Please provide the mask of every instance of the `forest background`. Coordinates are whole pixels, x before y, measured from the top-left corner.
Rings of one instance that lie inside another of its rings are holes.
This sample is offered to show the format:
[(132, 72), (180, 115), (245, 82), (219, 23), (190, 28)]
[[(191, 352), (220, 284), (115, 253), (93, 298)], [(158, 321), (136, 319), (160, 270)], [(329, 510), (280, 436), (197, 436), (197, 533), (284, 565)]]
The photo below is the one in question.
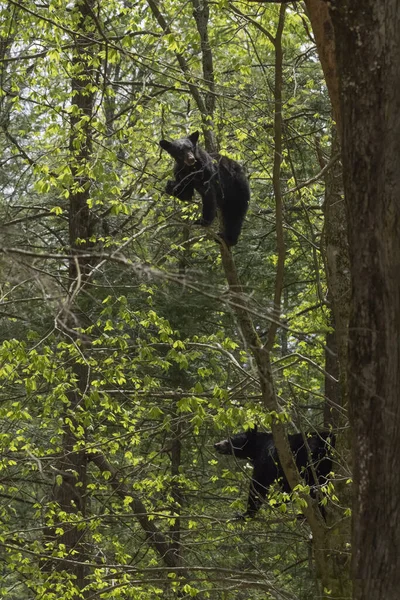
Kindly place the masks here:
[[(149, 0), (17, 1), (0, 2), (1, 115), (0, 208), (1, 212), (0, 483), (0, 593), (5, 599), (98, 599), (208, 598), (219, 600), (350, 598), (351, 443), (347, 407), (347, 328), (350, 306), (350, 274), (340, 152), (340, 113), (329, 14), (314, 12), (315, 2), (281, 5), (255, 2)], [(252, 199), (239, 243), (232, 251), (216, 243), (214, 232), (193, 226), (200, 205), (180, 202), (163, 193), (172, 168), (170, 156), (162, 155), (157, 141), (182, 137), (195, 130), (202, 131), (202, 145), (242, 162), (249, 175)], [(213, 443), (253, 425), (272, 432), (293, 494), (289, 503), (278, 487), (271, 490), (255, 520), (234, 519), (245, 509), (251, 472), (247, 464), (215, 455)], [(332, 480), (325, 488), (326, 521), (297, 472), (288, 448), (287, 433), (316, 431), (334, 429), (337, 438)]]

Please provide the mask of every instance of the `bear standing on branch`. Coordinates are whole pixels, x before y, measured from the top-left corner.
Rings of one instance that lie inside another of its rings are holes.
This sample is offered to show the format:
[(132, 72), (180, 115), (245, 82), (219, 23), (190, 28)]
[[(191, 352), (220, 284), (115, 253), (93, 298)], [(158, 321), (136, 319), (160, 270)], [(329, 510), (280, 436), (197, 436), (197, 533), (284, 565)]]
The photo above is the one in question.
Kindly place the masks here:
[(218, 234), (229, 247), (237, 243), (247, 210), (250, 197), (250, 190), (248, 180), (242, 167), (236, 161), (218, 154), (209, 154), (197, 145), (200, 132), (196, 131), (187, 137), (173, 141), (162, 140), (159, 142), (162, 149), (166, 150), (175, 160), (174, 173), (176, 179), (168, 181), (166, 188), (167, 193), (183, 201), (191, 201), (195, 190), (199, 193), (202, 199), (202, 218), (194, 223), (205, 227), (211, 225), (217, 213), (217, 206), (220, 210), (222, 218), (222, 230)]
[[(270, 487), (275, 482), (279, 483), (283, 492), (290, 492), (291, 490), (280, 463), (274, 441), (271, 433), (258, 432), (256, 427), (235, 435), (214, 445), (215, 450), (219, 453), (225, 455), (234, 455), (237, 459), (249, 459), (254, 467), (250, 486), (247, 510), (243, 516), (253, 517), (262, 504)], [(298, 433), (288, 436), (290, 447), (293, 453), (297, 467), (306, 484), (311, 488), (311, 495), (315, 497), (317, 487), (326, 484), (328, 476), (332, 469), (332, 452), (335, 442), (334, 434), (326, 431), (305, 434)], [(324, 516), (323, 505), (319, 507)]]

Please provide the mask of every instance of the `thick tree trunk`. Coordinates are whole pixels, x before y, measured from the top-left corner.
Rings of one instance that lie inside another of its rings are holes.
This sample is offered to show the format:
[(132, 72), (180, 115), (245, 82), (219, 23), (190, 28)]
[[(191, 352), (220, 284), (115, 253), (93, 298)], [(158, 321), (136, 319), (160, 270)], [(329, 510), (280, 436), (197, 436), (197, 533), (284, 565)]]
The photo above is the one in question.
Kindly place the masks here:
[(400, 145), (400, 0), (388, 0), (378, 3), (374, 0), (343, 0), (333, 4), (332, 13), (336, 36), (338, 68), (341, 85), (341, 98), (345, 195), (348, 216), (352, 289), (348, 360), (348, 384), (353, 440), (354, 471), (353, 562), (354, 597), (358, 600), (398, 599), (400, 586), (400, 512), (397, 505), (400, 492), (400, 476), (398, 468), (398, 455), (400, 444), (400, 405), (399, 400), (400, 378)]

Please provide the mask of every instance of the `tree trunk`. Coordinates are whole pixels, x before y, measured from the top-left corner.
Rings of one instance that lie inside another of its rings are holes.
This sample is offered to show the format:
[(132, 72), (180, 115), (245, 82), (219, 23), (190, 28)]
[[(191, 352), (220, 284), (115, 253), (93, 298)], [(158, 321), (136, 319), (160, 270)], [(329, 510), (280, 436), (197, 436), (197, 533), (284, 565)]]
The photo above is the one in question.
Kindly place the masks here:
[[(345, 379), (347, 360), (348, 325), (349, 313), (350, 287), (348, 248), (346, 213), (342, 195), (342, 170), (339, 162), (335, 162), (325, 175), (325, 216), (324, 241), (325, 267), (334, 319), (341, 383), (341, 390), (344, 405), (346, 384)], [(341, 112), (339, 90), (339, 81), (336, 60), (336, 50), (335, 33), (327, 2), (323, 0), (305, 0), (306, 12), (311, 23), (319, 57), (332, 106), (333, 116), (338, 126), (339, 137), (332, 131), (332, 159), (340, 150), (341, 120)]]
[[(347, 226), (347, 218), (343, 193), (342, 165), (337, 160), (325, 174), (325, 192), (324, 213), (325, 217), (322, 248), (329, 291), (329, 301), (331, 306), (335, 328), (335, 333), (340, 383), (340, 398), (339, 405), (333, 411), (331, 423), (338, 429), (347, 425), (348, 421), (347, 411), (346, 386), (348, 332), (348, 325), (350, 305), (350, 284)], [(337, 138), (333, 132), (332, 157), (339, 153), (340, 146)]]
[(271, 321), (266, 344), (268, 351), (272, 351), (281, 315), (281, 306), (284, 277), (286, 249), (285, 242), (283, 216), (283, 208), (281, 184), (281, 171), (283, 146), (282, 142), (283, 128), (282, 101), (283, 73), (283, 57), (282, 38), (285, 21), (286, 7), (283, 3), (280, 7), (279, 18), (276, 34), (274, 40), (275, 69), (274, 90), (274, 154), (273, 175), (272, 180), (274, 193), (275, 205), (277, 259), (277, 266), (275, 280), (274, 301)]
[(182, 566), (181, 521), (181, 510), (183, 499), (182, 487), (179, 481), (181, 463), (182, 445), (181, 440), (182, 426), (178, 414), (174, 410), (173, 417), (171, 455), (171, 493), (174, 503), (172, 509), (175, 515), (175, 520), (170, 529), (170, 535), (171, 539), (170, 548), (174, 553), (177, 566)]
[[(79, 338), (76, 328), (84, 325), (80, 309), (82, 298), (78, 295), (84, 284), (90, 267), (89, 260), (80, 257), (81, 252), (87, 254), (92, 232), (92, 224), (88, 201), (90, 194), (90, 180), (87, 174), (87, 166), (92, 156), (92, 142), (91, 121), (93, 117), (94, 95), (92, 88), (94, 84), (94, 76), (89, 57), (94, 53), (93, 43), (85, 34), (90, 28), (95, 0), (85, 0), (74, 5), (78, 16), (77, 33), (71, 63), (71, 104), (74, 110), (71, 112), (70, 149), (70, 164), (73, 181), (70, 192), (69, 217), (69, 244), (74, 257), (69, 264), (69, 294), (59, 321), (60, 328), (67, 331), (68, 341)], [(63, 452), (57, 464), (60, 477), (54, 488), (54, 498), (61, 510), (74, 516), (68, 524), (68, 516), (62, 526), (64, 532), (57, 539), (58, 543), (65, 546), (65, 554), (66, 560), (56, 563), (56, 568), (67, 571), (76, 577), (76, 588), (81, 591), (84, 586), (87, 570), (85, 566), (86, 555), (84, 547), (86, 531), (81, 522), (86, 517), (86, 500), (87, 460), (85, 450), (82, 446), (84, 429), (78, 419), (79, 406), (88, 390), (89, 376), (86, 364), (76, 363), (71, 368), (71, 389), (68, 393), (69, 404), (65, 409), (63, 429)], [(81, 340), (82, 356), (86, 344)]]
[(398, 450), (400, 446), (400, 351), (399, 347), (400, 329), (400, 168), (400, 69), (400, 0), (388, 0), (378, 3), (373, 0), (343, 0), (333, 4), (332, 13), (337, 44), (337, 58), (341, 89), (344, 184), (348, 219), (352, 292), (349, 332), (348, 367), (348, 387), (353, 438), (354, 478), (353, 524), (353, 564), (354, 598), (358, 600), (398, 599), (400, 586), (400, 513), (397, 506), (400, 493), (400, 475), (398, 469)]
[(333, 26), (329, 12), (328, 3), (323, 0), (305, 0), (306, 11), (311, 23), (317, 49), (333, 110), (333, 115), (336, 122), (340, 128), (340, 110), (339, 89), (335, 53), (335, 39)]

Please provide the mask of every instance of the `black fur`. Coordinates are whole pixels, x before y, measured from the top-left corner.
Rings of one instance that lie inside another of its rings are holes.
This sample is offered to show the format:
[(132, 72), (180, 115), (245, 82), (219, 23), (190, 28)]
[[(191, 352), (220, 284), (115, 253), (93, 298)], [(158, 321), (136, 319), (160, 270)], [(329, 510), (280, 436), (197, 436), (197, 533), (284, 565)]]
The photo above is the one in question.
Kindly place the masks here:
[[(215, 450), (220, 454), (233, 455), (237, 458), (250, 460), (254, 468), (249, 493), (247, 510), (244, 516), (253, 517), (260, 507), (270, 486), (277, 481), (284, 492), (291, 492), (290, 487), (282, 469), (272, 435), (271, 433), (258, 432), (256, 427), (233, 436), (214, 445)], [(301, 433), (288, 436), (291, 449), (294, 455), (297, 467), (304, 480), (311, 487), (311, 493), (314, 497), (317, 486), (325, 484), (328, 476), (332, 469), (331, 451), (334, 446), (335, 440), (334, 435), (329, 432), (323, 431), (318, 433), (306, 434), (306, 444)], [(313, 478), (316, 473), (317, 481)]]
[(174, 174), (176, 179), (168, 181), (166, 188), (167, 193), (183, 201), (191, 201), (195, 190), (198, 192), (202, 199), (202, 218), (194, 223), (205, 226), (211, 225), (219, 208), (222, 216), (223, 228), (219, 235), (229, 247), (237, 244), (247, 210), (250, 197), (250, 190), (248, 180), (241, 166), (235, 161), (219, 154), (210, 155), (197, 145), (199, 132), (194, 132), (187, 137), (173, 141), (161, 140), (159, 145), (175, 159)]

